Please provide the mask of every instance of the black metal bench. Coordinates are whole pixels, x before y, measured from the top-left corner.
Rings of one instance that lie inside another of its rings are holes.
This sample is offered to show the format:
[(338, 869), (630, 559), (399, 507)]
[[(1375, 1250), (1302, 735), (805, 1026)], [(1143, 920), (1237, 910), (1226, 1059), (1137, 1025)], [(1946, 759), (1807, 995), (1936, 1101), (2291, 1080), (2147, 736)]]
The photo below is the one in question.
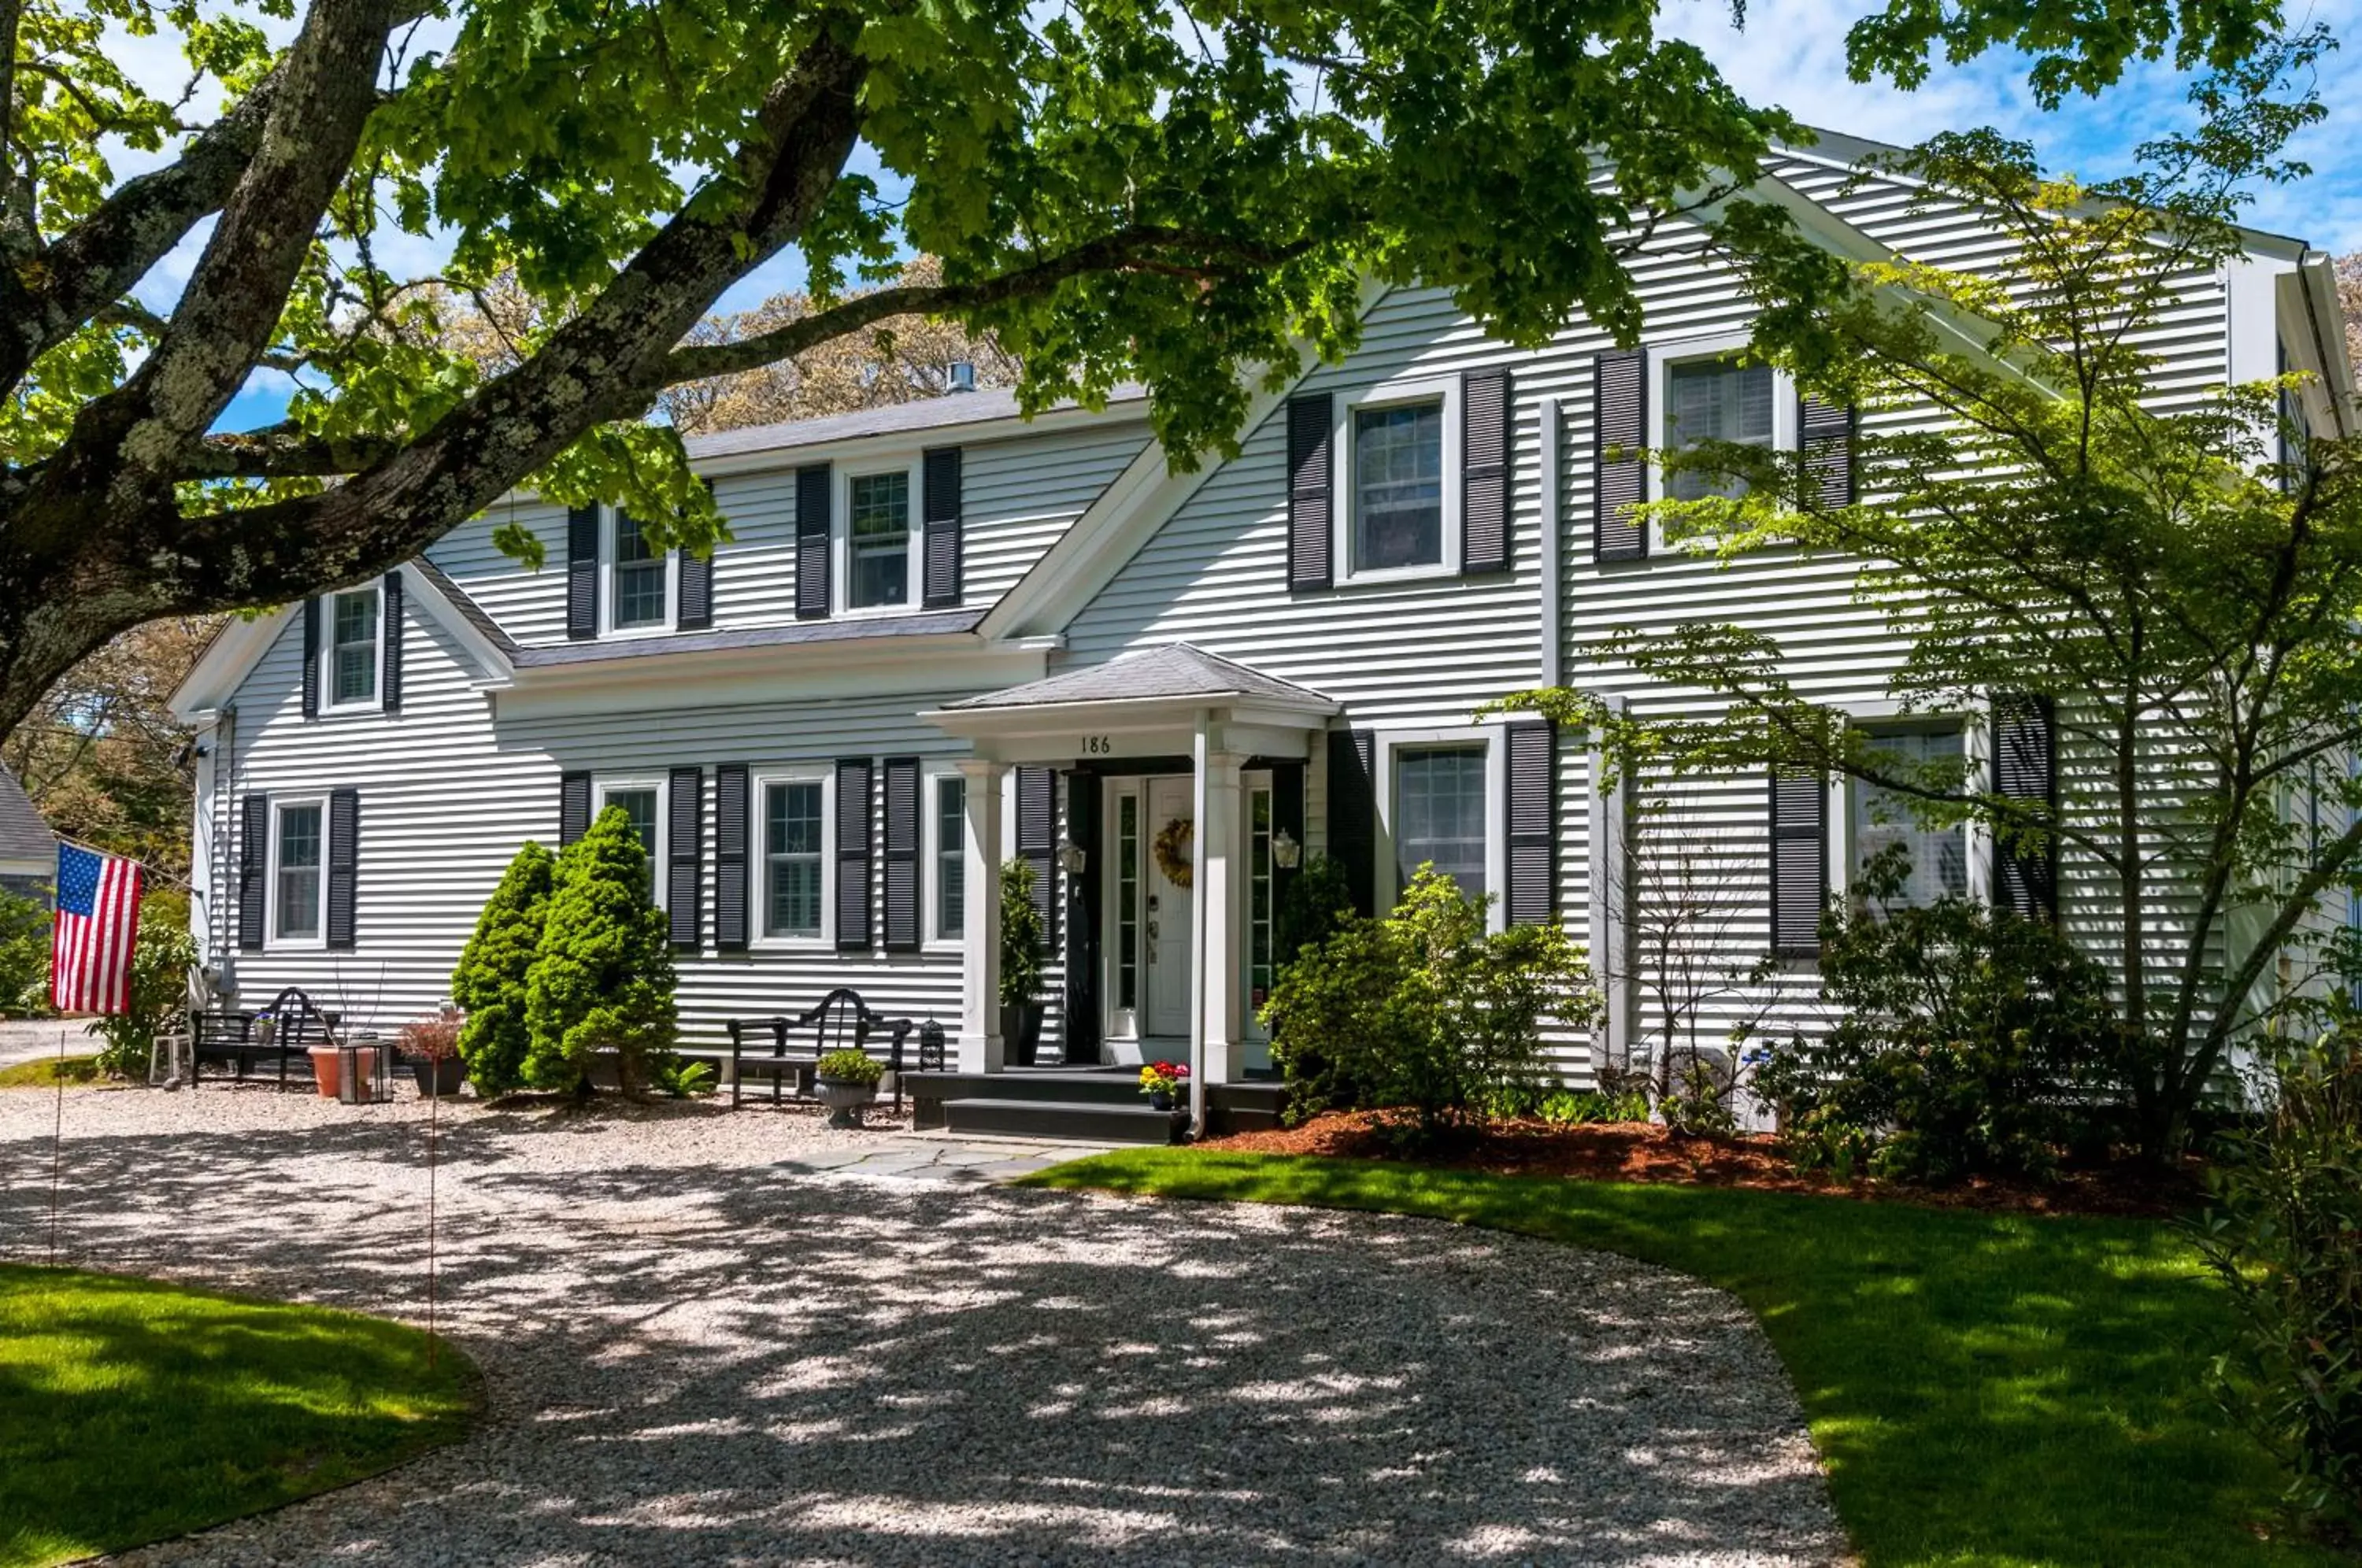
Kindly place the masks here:
[[(798, 1016), (730, 1020), (733, 1109), (740, 1107), (748, 1078), (769, 1078), (773, 1104), (817, 1099), (814, 1083), (819, 1058), (833, 1051), (853, 1048), (879, 1060), (894, 1077), (894, 1110), (900, 1116), (903, 1097), (901, 1079), (915, 1027), (909, 1018), (890, 1019), (867, 1006), (854, 988), (839, 988), (829, 992), (817, 1005)], [(944, 1048), (921, 1037), (915, 1070), (930, 1070), (943, 1067)], [(808, 1034), (809, 1050), (800, 1037)]]
[(190, 1087), (193, 1089), (200, 1082), (203, 1064), (209, 1060), (228, 1065), (232, 1082), (248, 1082), (249, 1067), (275, 1066), (272, 1076), (279, 1089), (287, 1087), (291, 1061), (296, 1065), (299, 1082), (309, 1082), (311, 1047), (329, 1043), (339, 1015), (306, 1009), (274, 1017), (274, 1026), (265, 1040), (255, 1012), (226, 1010), (203, 1010), (191, 1014)]

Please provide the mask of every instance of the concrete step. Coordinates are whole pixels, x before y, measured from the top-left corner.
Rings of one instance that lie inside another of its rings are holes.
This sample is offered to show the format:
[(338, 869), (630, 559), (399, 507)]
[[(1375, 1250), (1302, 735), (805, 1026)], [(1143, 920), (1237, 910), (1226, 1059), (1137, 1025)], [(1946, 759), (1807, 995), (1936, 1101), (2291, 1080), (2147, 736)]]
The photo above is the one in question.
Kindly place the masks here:
[(1117, 1105), (1144, 1105), (1135, 1067), (1103, 1070), (1051, 1071), (1019, 1069), (992, 1074), (955, 1073), (905, 1074), (906, 1092), (921, 1098), (945, 1100), (966, 1099)]
[(1186, 1123), (1186, 1116), (1151, 1110), (1135, 1096), (1133, 1104), (1122, 1104), (1016, 1099), (952, 1099), (942, 1101), (944, 1129), (954, 1132), (999, 1134), (1081, 1143), (1113, 1143), (1158, 1145), (1172, 1143)]

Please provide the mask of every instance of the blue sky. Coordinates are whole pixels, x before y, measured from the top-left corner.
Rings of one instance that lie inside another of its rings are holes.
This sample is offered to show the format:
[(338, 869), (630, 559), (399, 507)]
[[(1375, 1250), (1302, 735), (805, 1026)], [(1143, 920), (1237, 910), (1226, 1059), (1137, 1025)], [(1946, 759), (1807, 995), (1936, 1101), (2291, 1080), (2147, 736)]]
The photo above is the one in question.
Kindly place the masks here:
[[(1858, 84), (1846, 80), (1842, 45), (1847, 26), (1872, 7), (1872, 0), (1749, 0), (1744, 28), (1735, 26), (1723, 0), (1669, 0), (1661, 25), (1700, 46), (1749, 100), (1783, 106), (1808, 124), (1881, 140), (1910, 144), (1937, 130), (1992, 126), (2035, 143), (2047, 167), (2097, 179), (2124, 170), (2137, 144), (2189, 118), (2185, 80), (2164, 67), (2136, 68), (2119, 86), (2097, 99), (2073, 99), (2054, 113), (2042, 112), (2024, 88), (2024, 61), (1998, 53), (1960, 68), (1938, 68), (1921, 89), (1906, 94), (1886, 83)], [(2362, 248), (2362, 161), (2344, 155), (2362, 124), (2362, 0), (2290, 9), (2290, 22), (2322, 21), (2353, 47), (2332, 54), (2321, 68), (2321, 88), (2332, 115), (2295, 149), (2314, 169), (2309, 179), (2259, 193), (2250, 219), (2258, 227), (2298, 237), (2337, 253)], [(283, 379), (260, 373), (225, 414), (224, 427), (247, 429), (281, 417), (287, 390)], [(801, 263), (791, 255), (777, 259), (723, 297), (723, 310), (744, 309), (801, 282)], [(170, 305), (203, 239), (194, 236), (152, 273), (139, 293), (154, 305)], [(138, 41), (159, 83), (176, 82), (182, 69), (162, 39)], [(386, 259), (424, 271), (436, 262), (435, 247), (421, 242)]]

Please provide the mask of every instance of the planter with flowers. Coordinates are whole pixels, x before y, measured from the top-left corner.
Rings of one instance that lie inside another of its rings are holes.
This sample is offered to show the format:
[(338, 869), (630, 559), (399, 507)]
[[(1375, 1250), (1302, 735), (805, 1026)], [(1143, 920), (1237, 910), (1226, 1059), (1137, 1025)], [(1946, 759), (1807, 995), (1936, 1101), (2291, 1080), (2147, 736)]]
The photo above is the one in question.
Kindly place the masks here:
[(1151, 1110), (1168, 1111), (1175, 1110), (1184, 1084), (1190, 1073), (1187, 1066), (1168, 1061), (1158, 1061), (1142, 1066), (1140, 1075), (1141, 1091), (1147, 1096)]
[(457, 1096), (465, 1079), (466, 1065), (458, 1051), (458, 1039), (464, 1018), (456, 1008), (445, 1006), (436, 1017), (405, 1024), (398, 1035), (402, 1055), (410, 1066), (421, 1096)]
[(821, 1055), (815, 1069), (815, 1088), (821, 1100), (831, 1111), (828, 1126), (855, 1131), (861, 1126), (860, 1110), (876, 1101), (885, 1066), (860, 1050), (840, 1049)]

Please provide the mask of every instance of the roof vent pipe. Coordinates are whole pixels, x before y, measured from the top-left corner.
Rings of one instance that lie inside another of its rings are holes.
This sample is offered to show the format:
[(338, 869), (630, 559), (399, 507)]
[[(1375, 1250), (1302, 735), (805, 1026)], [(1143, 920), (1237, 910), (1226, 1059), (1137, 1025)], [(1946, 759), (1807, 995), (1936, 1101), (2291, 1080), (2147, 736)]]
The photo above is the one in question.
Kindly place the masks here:
[(954, 361), (949, 365), (946, 389), (948, 392), (973, 392), (976, 389), (976, 376), (974, 363), (967, 361)]

